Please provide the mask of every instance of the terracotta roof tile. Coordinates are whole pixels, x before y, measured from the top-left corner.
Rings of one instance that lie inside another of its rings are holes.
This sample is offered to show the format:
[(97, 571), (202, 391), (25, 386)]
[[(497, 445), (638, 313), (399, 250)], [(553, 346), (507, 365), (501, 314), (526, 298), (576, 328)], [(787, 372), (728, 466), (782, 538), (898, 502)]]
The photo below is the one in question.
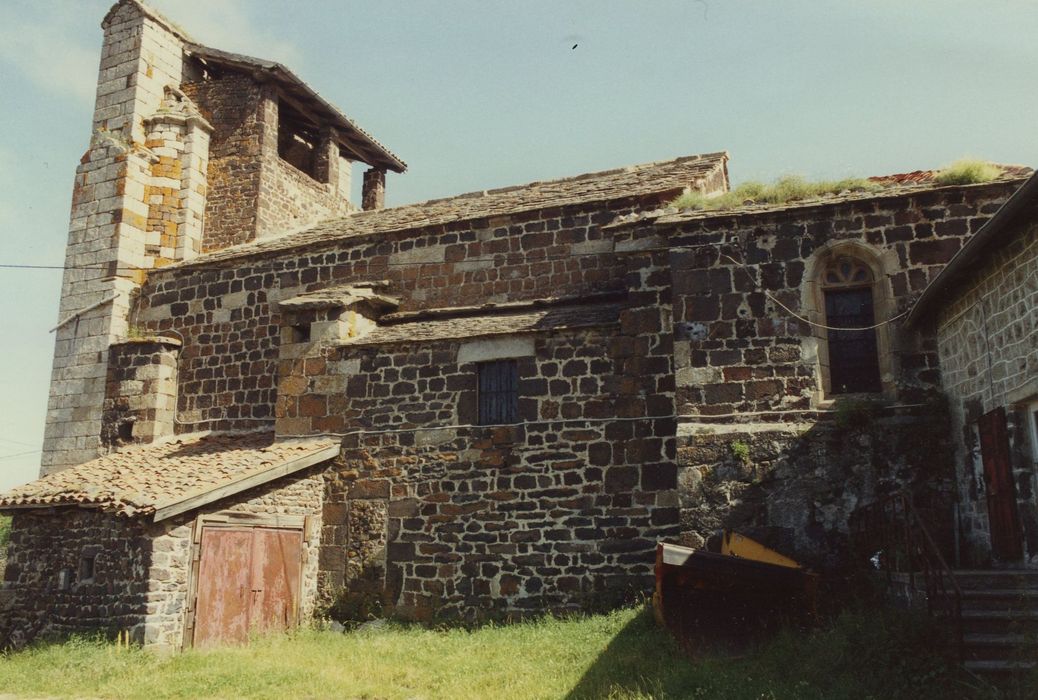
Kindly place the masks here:
[[(895, 185), (930, 184), (936, 184), (935, 177), (941, 170), (917, 170), (910, 172), (868, 177), (868, 180), (877, 183)], [(1033, 170), (1027, 166), (998, 164), (1002, 171), (1002, 176), (998, 179), (1009, 179), (1027, 177)]]
[(128, 448), (50, 475), (0, 494), (0, 511), (6, 506), (44, 506), (77, 505), (97, 507), (124, 516), (138, 516), (153, 513), (160, 504), (216, 488), (323, 450), (337, 443), (331, 439), (275, 442), (273, 432), (184, 436), (173, 440)]
[(216, 251), (164, 269), (190, 268), (238, 258), (279, 252), (294, 248), (372, 234), (383, 234), (472, 219), (491, 217), (533, 210), (662, 193), (680, 194), (686, 188), (697, 187), (726, 163), (728, 153), (721, 152), (680, 158), (668, 161), (638, 165), (563, 179), (477, 192), (404, 206), (373, 211), (362, 211), (294, 233), (239, 245)]

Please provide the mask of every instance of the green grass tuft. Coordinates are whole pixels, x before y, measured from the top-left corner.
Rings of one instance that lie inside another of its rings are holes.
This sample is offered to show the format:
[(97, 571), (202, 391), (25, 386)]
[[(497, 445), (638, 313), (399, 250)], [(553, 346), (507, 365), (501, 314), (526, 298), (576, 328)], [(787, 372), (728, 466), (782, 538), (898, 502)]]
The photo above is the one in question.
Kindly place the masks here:
[(789, 631), (736, 659), (702, 651), (692, 662), (667, 634), (654, 625), (650, 611), (640, 607), (593, 616), (558, 619), (549, 617), (519, 624), (437, 630), (392, 624), (380, 629), (339, 633), (310, 630), (254, 640), (249, 646), (185, 652), (165, 659), (137, 649), (121, 650), (98, 640), (77, 639), (0, 656), (0, 692), (16, 692), (28, 697), (179, 698), (282, 698), (286, 697), (471, 698), (707, 698), (721, 700), (879, 698), (995, 698), (983, 684), (960, 673), (934, 649), (935, 630), (928, 622), (902, 612), (867, 611), (846, 613), (811, 633)]
[[(10, 538), (11, 526), (11, 516), (0, 515), (0, 551), (6, 548)], [(0, 552), (0, 558), (3, 558), (3, 552)]]
[(839, 180), (815, 181), (808, 181), (799, 176), (792, 175), (780, 178), (773, 183), (767, 184), (754, 181), (747, 182), (720, 196), (708, 197), (698, 193), (685, 193), (673, 201), (670, 205), (682, 209), (720, 210), (737, 208), (749, 204), (779, 204), (816, 198), (846, 192), (871, 192), (880, 190), (884, 186), (861, 178), (847, 178)]
[(942, 185), (960, 185), (985, 183), (996, 179), (1003, 174), (1002, 168), (990, 162), (974, 159), (961, 159), (940, 169), (934, 177), (935, 181)]

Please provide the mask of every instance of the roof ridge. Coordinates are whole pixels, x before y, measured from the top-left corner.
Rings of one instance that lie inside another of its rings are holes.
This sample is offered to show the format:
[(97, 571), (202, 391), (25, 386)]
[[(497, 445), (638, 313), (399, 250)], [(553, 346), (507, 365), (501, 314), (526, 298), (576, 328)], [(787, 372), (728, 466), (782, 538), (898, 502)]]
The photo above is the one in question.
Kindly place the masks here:
[(662, 160), (646, 162), (625, 166), (544, 180), (536, 180), (523, 183), (482, 190), (477, 190), (419, 201), (378, 210), (363, 210), (350, 213), (344, 216), (326, 220), (317, 225), (324, 225), (388, 211), (404, 209), (411, 207), (418, 207), (455, 200), (485, 197), (491, 195), (512, 192), (532, 187), (573, 182), (626, 173), (632, 173), (651, 168), (697, 161), (705, 161), (722, 159), (726, 161), (731, 158), (726, 150), (701, 154), (697, 154)]
[(633, 165), (609, 170), (497, 189), (480, 191), (382, 209), (356, 212), (346, 216), (327, 220), (292, 231), (206, 252), (190, 260), (181, 261), (155, 271), (189, 270), (205, 264), (216, 264), (243, 257), (281, 254), (294, 249), (346, 240), (414, 231), (433, 226), (515, 215), (531, 211), (606, 202), (626, 198), (646, 198), (654, 196), (675, 196), (694, 183), (701, 182), (724, 167), (729, 157), (727, 150)]

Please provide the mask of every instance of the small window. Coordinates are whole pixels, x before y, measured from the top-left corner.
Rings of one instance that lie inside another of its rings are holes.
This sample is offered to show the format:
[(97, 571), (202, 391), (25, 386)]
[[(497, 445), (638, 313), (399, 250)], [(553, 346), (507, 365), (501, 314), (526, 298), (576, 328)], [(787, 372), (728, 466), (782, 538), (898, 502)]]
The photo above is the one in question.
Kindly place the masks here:
[(842, 256), (832, 261), (826, 269), (822, 280), (828, 340), (828, 353), (831, 393), (837, 394), (881, 391), (878, 349), (872, 285), (873, 279), (871, 272), (863, 263), (853, 258)]
[(281, 159), (312, 178), (317, 180), (316, 163), (316, 153), (320, 141), (317, 128), (304, 116), (283, 101), (279, 101), (278, 144), (278, 154)]
[(501, 360), (478, 364), (478, 422), (482, 425), (506, 424), (518, 422), (518, 372), (516, 360)]
[(78, 583), (87, 583), (93, 580), (95, 572), (95, 565), (96, 555), (94, 554), (80, 556), (78, 571)]
[(58, 589), (62, 591), (67, 591), (71, 589), (74, 578), (74, 572), (72, 568), (67, 567), (62, 569), (58, 573)]

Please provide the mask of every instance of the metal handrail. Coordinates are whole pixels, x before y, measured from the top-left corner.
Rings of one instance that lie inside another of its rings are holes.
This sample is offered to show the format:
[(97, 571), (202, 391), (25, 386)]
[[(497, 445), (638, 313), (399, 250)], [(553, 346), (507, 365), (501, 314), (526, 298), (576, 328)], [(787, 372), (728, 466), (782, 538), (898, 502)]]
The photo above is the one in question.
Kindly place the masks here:
[(910, 589), (916, 590), (916, 575), (922, 574), (925, 587), (928, 614), (933, 617), (946, 616), (952, 621), (956, 636), (956, 650), (961, 661), (963, 657), (962, 593), (953, 571), (946, 562), (928, 528), (916, 509), (909, 493), (900, 491), (859, 509), (852, 515), (850, 524), (856, 551), (870, 558), (879, 557), (879, 565), (887, 573), (888, 583), (895, 572), (908, 574)]

